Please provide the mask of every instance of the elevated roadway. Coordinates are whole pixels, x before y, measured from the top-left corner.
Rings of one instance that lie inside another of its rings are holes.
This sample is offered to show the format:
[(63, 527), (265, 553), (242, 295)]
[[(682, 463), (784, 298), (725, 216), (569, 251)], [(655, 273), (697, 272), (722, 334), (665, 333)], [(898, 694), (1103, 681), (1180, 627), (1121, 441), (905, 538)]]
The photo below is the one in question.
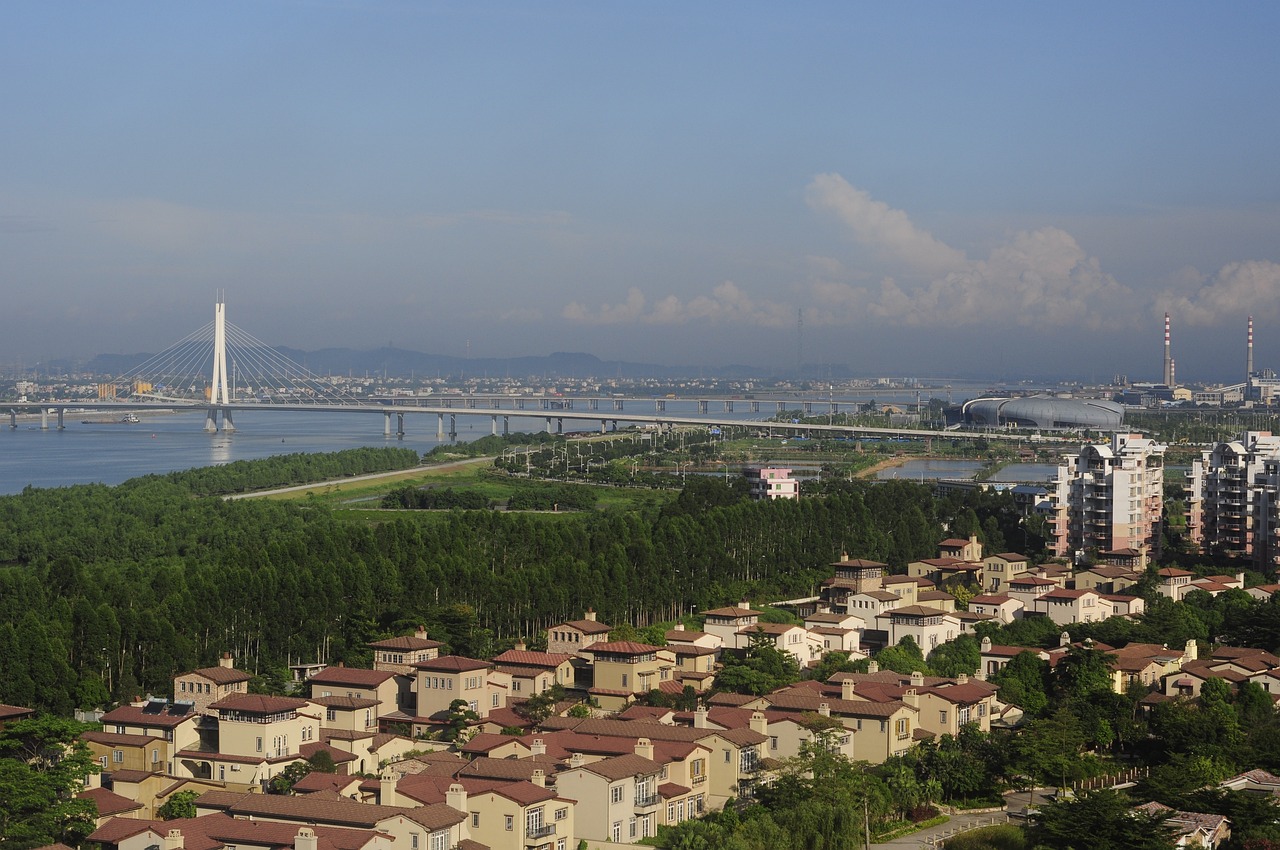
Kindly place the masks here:
[(382, 414), (384, 435), (404, 435), (407, 415), (436, 415), (436, 436), (456, 435), (457, 416), (490, 417), (493, 434), (508, 433), (510, 418), (543, 420), (547, 433), (564, 433), (564, 422), (589, 424), (604, 433), (622, 423), (648, 426), (658, 432), (680, 427), (726, 428), (739, 427), (792, 436), (866, 437), (916, 439), (932, 438), (1005, 440), (1019, 442), (1070, 443), (1078, 441), (1067, 437), (1010, 434), (1001, 432), (921, 429), (753, 420), (713, 412), (677, 414), (660, 411), (641, 413), (623, 410), (507, 409), (412, 403), (403, 399), (393, 403), (328, 404), (235, 402), (215, 405), (177, 400), (119, 401), (89, 402), (84, 401), (0, 403), (0, 408), (9, 410), (11, 427), (17, 427), (18, 412), (39, 412), (43, 429), (50, 428), (50, 417), (56, 417), (56, 428), (65, 428), (65, 413), (128, 412), (198, 410), (207, 412), (206, 430), (221, 417), (224, 430), (234, 430), (231, 414), (241, 412), (295, 412), (338, 414)]

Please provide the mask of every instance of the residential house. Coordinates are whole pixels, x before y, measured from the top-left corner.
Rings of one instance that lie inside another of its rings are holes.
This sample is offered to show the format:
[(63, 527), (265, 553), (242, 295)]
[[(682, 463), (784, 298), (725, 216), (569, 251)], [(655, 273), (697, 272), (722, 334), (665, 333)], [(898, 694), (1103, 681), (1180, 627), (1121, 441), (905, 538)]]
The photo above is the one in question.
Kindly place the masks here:
[(374, 653), (373, 670), (386, 671), (406, 676), (412, 676), (412, 665), (421, 661), (427, 661), (438, 657), (443, 643), (428, 638), (425, 626), (419, 625), (413, 635), (401, 636), (375, 641), (368, 644)]
[(1095, 565), (1088, 569), (1077, 572), (1074, 577), (1074, 589), (1092, 589), (1101, 594), (1115, 594), (1135, 585), (1142, 578), (1141, 574), (1126, 566), (1104, 565)]
[(608, 642), (610, 627), (597, 621), (596, 611), (588, 608), (582, 620), (569, 621), (552, 627), (548, 630), (547, 653), (575, 655), (590, 660), (585, 654), (585, 649), (595, 642)]
[(506, 707), (512, 684), (510, 674), (496, 669), (491, 662), (454, 655), (414, 663), (417, 704), (417, 714), (414, 720), (415, 729), (430, 721), (441, 722), (447, 717), (451, 704), (456, 700), (460, 700), (483, 720), (493, 710)]
[(235, 694), (247, 693), (251, 676), (245, 672), (234, 668), (234, 659), (229, 653), (225, 653), (220, 657), (218, 666), (198, 669), (175, 677), (173, 683), (175, 701), (192, 703), (198, 713), (206, 715), (214, 714), (210, 707), (213, 703)]
[(1001, 553), (988, 556), (983, 559), (983, 569), (982, 573), (986, 591), (993, 594), (997, 594), (1006, 590), (1009, 581), (1027, 572), (1030, 566), (1028, 557), (1017, 553)]
[(593, 644), (585, 650), (593, 656), (594, 685), (590, 690), (591, 695), (599, 701), (601, 707), (607, 710), (615, 710), (623, 707), (636, 696), (658, 688), (664, 682), (674, 679), (676, 660), (674, 652), (665, 648), (631, 641), (617, 641)]
[(234, 694), (210, 706), (217, 714), (218, 746), (216, 750), (181, 750), (175, 756), (177, 775), (199, 779), (215, 779), (244, 789), (258, 788), (292, 763), (304, 759), (300, 749), (308, 743), (317, 743), (321, 724), (319, 708), (302, 699), (249, 694)]
[(162, 758), (164, 765), (163, 772), (175, 774), (174, 754), (183, 750), (200, 747), (203, 716), (198, 714), (191, 703), (170, 703), (164, 700), (150, 699), (139, 703), (121, 706), (103, 715), (101, 721), (104, 732), (163, 740), (167, 746)]
[(905, 637), (911, 637), (926, 655), (940, 644), (954, 639), (959, 633), (959, 620), (953, 615), (940, 609), (919, 605), (892, 609), (876, 617), (878, 628), (888, 632), (888, 645), (896, 645)]
[(574, 755), (567, 766), (556, 778), (557, 791), (566, 797), (578, 801), (577, 837), (595, 841), (635, 843), (639, 839), (654, 836), (663, 813), (658, 788), (660, 782), (661, 764), (634, 753), (588, 762), (579, 754)]
[(498, 669), (509, 674), (512, 679), (512, 698), (526, 698), (544, 693), (557, 685), (567, 688), (573, 687), (575, 680), (574, 668), (572, 663), (574, 656), (567, 654), (532, 651), (527, 650), (521, 641), (513, 648), (493, 658), (494, 663)]
[(754, 627), (759, 622), (759, 612), (750, 609), (750, 603), (744, 600), (739, 605), (712, 609), (705, 612), (703, 630), (721, 640), (723, 647), (736, 648), (740, 646), (738, 635), (742, 630)]
[(967, 609), (971, 612), (988, 615), (1000, 622), (1006, 624), (1013, 621), (1023, 609), (1022, 602), (1010, 596), (1001, 594), (984, 594), (971, 598)]

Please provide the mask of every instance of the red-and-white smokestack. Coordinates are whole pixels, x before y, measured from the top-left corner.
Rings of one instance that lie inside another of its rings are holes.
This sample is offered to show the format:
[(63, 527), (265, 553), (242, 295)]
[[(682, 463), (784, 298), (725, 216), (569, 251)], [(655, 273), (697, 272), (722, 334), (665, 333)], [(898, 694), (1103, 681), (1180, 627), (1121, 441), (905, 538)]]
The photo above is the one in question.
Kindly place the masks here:
[(1164, 355), (1163, 382), (1165, 386), (1172, 387), (1174, 379), (1171, 351), (1170, 316), (1166, 311), (1164, 318)]
[(1247, 346), (1247, 355), (1246, 380), (1252, 375), (1254, 370), (1253, 349), (1253, 321), (1252, 316), (1248, 316)]

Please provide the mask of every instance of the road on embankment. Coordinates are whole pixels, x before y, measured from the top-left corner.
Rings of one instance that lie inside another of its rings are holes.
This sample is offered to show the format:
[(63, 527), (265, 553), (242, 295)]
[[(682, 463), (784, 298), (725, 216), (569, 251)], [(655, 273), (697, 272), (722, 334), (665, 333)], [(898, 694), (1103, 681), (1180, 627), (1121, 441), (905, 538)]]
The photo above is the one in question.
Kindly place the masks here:
[(446, 471), (476, 464), (492, 464), (496, 456), (488, 456), (465, 459), (427, 466), (420, 466), (409, 469), (380, 473), (373, 473), (274, 489), (227, 495), (222, 498), (226, 500), (235, 500), (266, 497), (314, 490), (319, 491), (332, 486), (339, 489), (344, 485), (384, 480), (408, 479), (428, 471)]

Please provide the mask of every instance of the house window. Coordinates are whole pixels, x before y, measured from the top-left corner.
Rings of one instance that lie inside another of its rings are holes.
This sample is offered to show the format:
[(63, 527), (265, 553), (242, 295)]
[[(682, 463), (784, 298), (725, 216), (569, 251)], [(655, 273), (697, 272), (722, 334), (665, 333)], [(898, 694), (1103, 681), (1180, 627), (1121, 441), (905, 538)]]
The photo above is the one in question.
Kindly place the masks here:
[(480, 816), (479, 812), (471, 812), (471, 824), (472, 828), (478, 828), (480, 824)]
[(260, 753), (263, 751), (263, 737), (256, 737), (256, 751)]
[(557, 840), (556, 846), (556, 850), (566, 850), (567, 846), (567, 839), (561, 838)]
[(337, 715), (336, 709), (332, 708), (328, 708), (326, 711), (326, 719), (328, 722), (332, 722), (336, 721)]
[(543, 825), (543, 809), (539, 807), (526, 812), (526, 835), (529, 836), (537, 835), (541, 830)]
[(898, 739), (901, 740), (906, 739), (909, 735), (909, 724), (908, 719), (904, 718), (896, 721), (896, 734)]
[(499, 693), (494, 692), (491, 697), (491, 707), (498, 707), (499, 703)]
[(637, 818), (633, 816), (629, 820), (629, 837), (633, 838), (637, 837)]
[(151, 762), (154, 764), (159, 762), (159, 749), (152, 749), (152, 757)]
[(410, 836), (411, 840), (410, 845), (411, 850), (419, 850), (419, 833), (413, 832)]
[(505, 818), (505, 829), (508, 831), (512, 831), (514, 826), (514, 820), (512, 815), (506, 815)]
[(622, 802), (623, 796), (623, 786), (613, 786), (610, 791), (610, 795), (611, 803), (617, 804)]
[(616, 843), (621, 841), (621, 821), (616, 821), (612, 823), (611, 832), (611, 840)]
[(449, 846), (449, 832), (446, 830), (430, 834), (429, 850), (448, 850)]
[(555, 810), (555, 820), (559, 821), (567, 819), (568, 813), (568, 807), (562, 807)]
[(118, 764), (123, 762), (123, 755), (124, 755), (122, 750), (113, 750), (113, 762)]
[(945, 710), (939, 710), (939, 716), (940, 724), (945, 726), (947, 724), (948, 716), (948, 712)]

